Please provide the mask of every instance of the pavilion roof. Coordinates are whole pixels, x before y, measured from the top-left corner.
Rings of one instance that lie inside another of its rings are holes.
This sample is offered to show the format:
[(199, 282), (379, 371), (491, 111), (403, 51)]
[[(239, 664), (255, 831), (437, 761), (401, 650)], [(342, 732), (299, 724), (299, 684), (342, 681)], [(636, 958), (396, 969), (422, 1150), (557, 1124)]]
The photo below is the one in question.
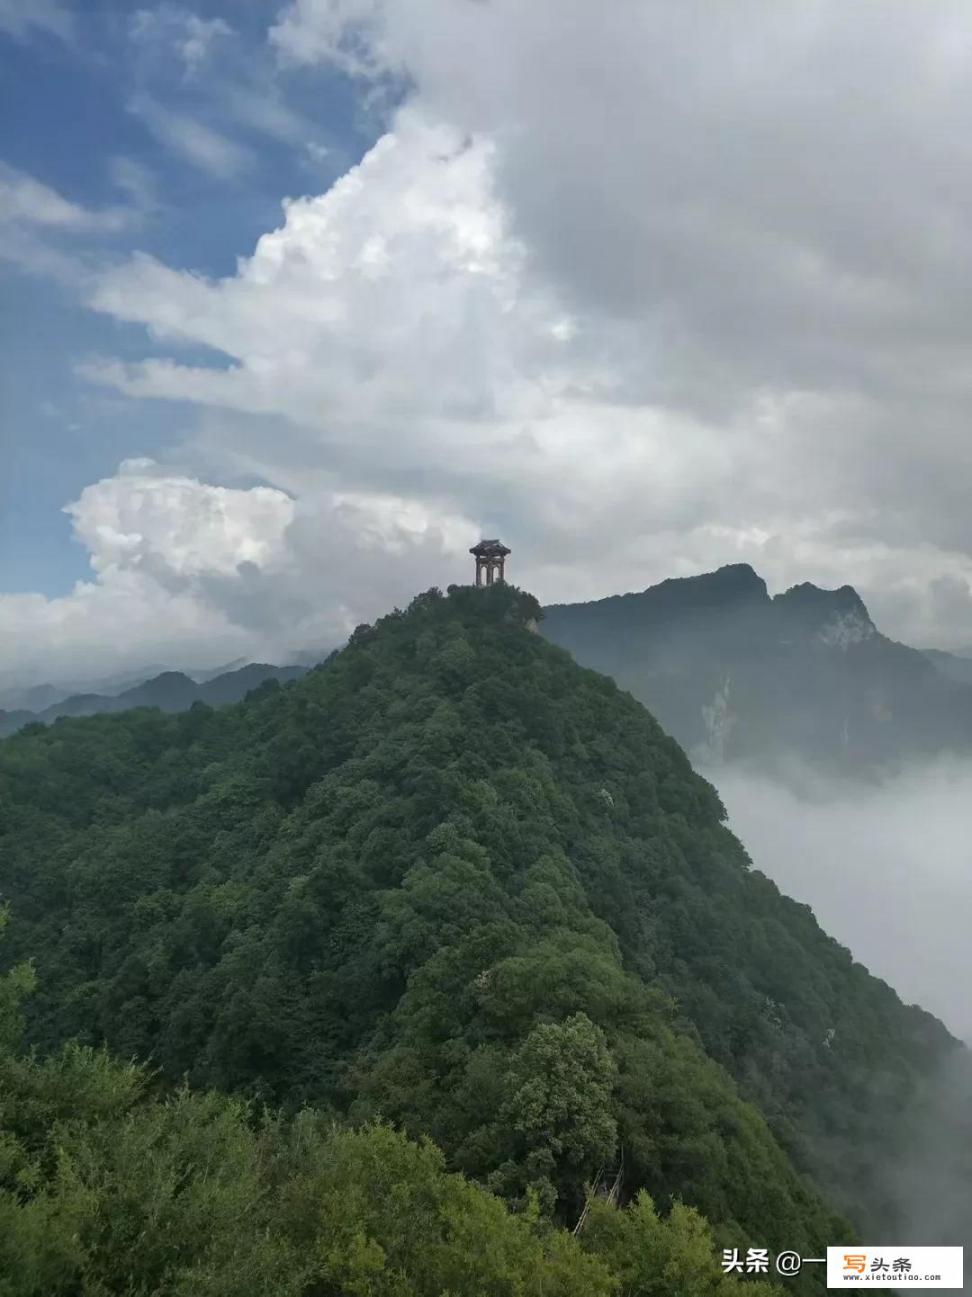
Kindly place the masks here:
[(499, 539), (482, 539), (478, 544), (470, 548), (470, 553), (474, 555), (483, 557), (504, 556), (510, 553), (510, 549), (501, 543)]

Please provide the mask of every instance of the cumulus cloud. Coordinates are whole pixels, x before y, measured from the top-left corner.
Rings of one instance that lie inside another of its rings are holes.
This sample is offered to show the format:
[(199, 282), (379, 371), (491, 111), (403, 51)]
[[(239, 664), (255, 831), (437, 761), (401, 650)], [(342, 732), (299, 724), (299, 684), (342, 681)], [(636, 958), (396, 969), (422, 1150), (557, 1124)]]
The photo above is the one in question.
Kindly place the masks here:
[[(87, 374), (134, 396), (194, 402), (204, 413), (208, 453), (228, 467), (239, 451), (232, 416), (267, 419), (264, 447), (249, 438), (248, 462), (269, 483), (339, 471), (348, 489), (378, 491), (503, 524), (515, 547), (517, 576), (549, 598), (584, 597), (742, 558), (755, 563), (775, 588), (803, 579), (856, 584), (890, 632), (944, 645), (972, 640), (972, 611), (933, 582), (972, 583), (972, 531), (960, 492), (972, 455), (965, 429), (972, 249), (962, 213), (971, 183), (960, 145), (971, 81), (958, 4), (919, 13), (911, 6), (821, 4), (801, 11), (745, 3), (723, 16), (704, 4), (619, 6), (604, 14), (577, 0), (455, 5), (451, 0), (295, 0), (269, 34), (281, 57), (409, 87), (376, 147), (324, 195), (287, 201), (283, 220), (225, 280), (209, 281), (141, 256), (105, 275), (91, 299), (95, 308), (147, 328), (155, 342), (144, 362), (88, 361)], [(185, 361), (185, 346), (222, 354), (213, 364)]]
[(270, 39), (285, 59), (297, 64), (330, 63), (352, 75), (374, 77), (391, 71), (392, 50), (381, 40), (386, 14), (384, 0), (307, 0), (286, 8), (270, 30)]
[[(294, 536), (316, 516), (341, 517), (352, 556), (364, 547), (348, 528), (348, 500), (393, 501), (397, 519), (419, 517), (445, 539), (456, 526), (499, 532), (514, 547), (510, 575), (548, 600), (591, 597), (737, 561), (750, 561), (776, 590), (801, 580), (857, 585), (882, 629), (916, 643), (961, 646), (972, 642), (972, 531), (964, 490), (972, 460), (966, 425), (972, 246), (965, 214), (972, 190), (963, 141), (972, 83), (964, 6), (956, 0), (922, 11), (902, 1), (773, 9), (749, 0), (722, 14), (700, 0), (595, 9), (580, 0), (456, 4), (451, 0), (293, 0), (268, 33), (281, 64), (342, 70), (369, 97), (376, 86), (399, 97), (375, 146), (324, 194), (286, 199), (281, 221), (221, 280), (138, 254), (101, 272), (89, 296), (93, 308), (144, 331), (144, 355), (85, 357), (80, 372), (127, 395), (195, 407), (197, 428), (171, 458), (201, 482), (259, 481), (295, 500)], [(233, 34), (168, 3), (132, 22), (137, 108), (148, 125), (198, 166), (229, 179), (254, 157), (212, 113), (205, 87), (248, 86)], [(392, 554), (379, 579), (381, 593), (399, 603), (417, 588), (461, 576), (452, 565), (396, 563)], [(305, 582), (334, 619), (371, 612), (366, 582), (325, 589), (311, 559)], [(248, 129), (292, 143), (301, 122), (275, 94), (259, 100)], [(162, 85), (206, 64), (207, 77), (189, 75), (199, 117), (167, 98)], [(49, 199), (49, 219), (76, 219)], [(427, 553), (453, 556), (447, 539)]]
[(284, 535), (293, 518), (294, 502), (283, 493), (264, 486), (241, 490), (210, 486), (188, 478), (157, 475), (152, 460), (134, 460), (123, 463), (119, 475), (87, 487), (66, 511), (72, 516), (76, 538), (89, 549), (93, 570), (101, 576), (122, 569), (157, 571), (162, 579), (189, 580), (203, 572), (230, 573), (241, 563), (272, 564), (279, 556)]
[(142, 666), (147, 661), (210, 666), (238, 657), (283, 661), (299, 650), (335, 647), (365, 613), (375, 617), (393, 605), (404, 571), (448, 570), (471, 542), (475, 530), (466, 519), (424, 512), (412, 502), (385, 495), (318, 490), (301, 502), (275, 487), (217, 487), (143, 459), (125, 462), (114, 476), (88, 486), (68, 508), (76, 538), (88, 551), (93, 576), (65, 596), (0, 595), (0, 684), (6, 687), (43, 679), (79, 679)]

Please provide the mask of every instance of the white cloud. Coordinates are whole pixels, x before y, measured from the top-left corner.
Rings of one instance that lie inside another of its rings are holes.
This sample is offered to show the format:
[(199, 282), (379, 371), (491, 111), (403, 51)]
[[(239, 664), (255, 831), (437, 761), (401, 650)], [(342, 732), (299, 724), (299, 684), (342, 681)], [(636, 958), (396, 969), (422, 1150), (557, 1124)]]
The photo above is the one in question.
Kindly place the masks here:
[(206, 19), (177, 5), (163, 2), (152, 9), (137, 10), (130, 20), (129, 29), (133, 39), (146, 45), (161, 44), (174, 51), (182, 63), (187, 76), (194, 76), (209, 59), (215, 45), (221, 40), (232, 35), (232, 28), (222, 18)]
[(322, 127), (309, 121), (288, 102), (284, 78), (269, 52), (241, 35), (224, 18), (204, 18), (181, 5), (166, 1), (135, 12), (128, 23), (128, 48), (134, 92), (131, 106), (164, 145), (218, 179), (230, 179), (259, 162), (257, 149), (240, 143), (239, 138), (257, 137), (253, 145), (271, 140), (302, 151)]
[(247, 148), (187, 113), (169, 108), (146, 95), (139, 95), (129, 104), (129, 110), (142, 121), (155, 137), (168, 149), (199, 169), (218, 179), (231, 179), (251, 165), (252, 156)]
[(242, 562), (266, 568), (281, 558), (286, 530), (293, 520), (295, 503), (284, 493), (263, 486), (242, 490), (206, 485), (190, 478), (160, 474), (152, 460), (124, 461), (118, 475), (87, 487), (66, 510), (73, 519), (75, 536), (90, 551), (92, 569), (101, 576), (124, 570), (151, 570), (163, 581), (182, 582), (204, 573), (232, 574)]
[(27, 39), (36, 30), (54, 35), (64, 40), (70, 39), (74, 32), (74, 16), (68, 7), (57, 0), (0, 0), (0, 30), (18, 39)]
[(294, 502), (284, 493), (267, 488), (228, 490), (164, 472), (147, 459), (124, 463), (117, 476), (88, 486), (69, 508), (77, 540), (87, 548), (95, 577), (63, 597), (48, 599), (38, 595), (0, 595), (0, 680), (5, 684), (40, 678), (78, 678), (158, 660), (193, 661), (198, 653), (215, 663), (243, 653), (258, 637), (235, 621), (218, 597), (218, 583), (241, 584), (255, 573), (267, 576), (285, 563), (285, 534), (294, 517)]
[(298, 504), (288, 493), (269, 487), (226, 488), (167, 470), (147, 459), (123, 462), (117, 474), (87, 487), (68, 509), (76, 538), (87, 550), (94, 575), (66, 596), (48, 599), (40, 595), (0, 595), (0, 685), (8, 687), (41, 679), (81, 679), (140, 667), (148, 661), (208, 666), (238, 657), (279, 661), (304, 648), (329, 648), (340, 642), (361, 618), (387, 612), (408, 570), (446, 570), (470, 544), (475, 530), (466, 519), (424, 512), (412, 502), (387, 495), (317, 491)]
[(28, 174), (0, 162), (0, 224), (13, 224), (42, 227), (69, 232), (110, 231), (122, 228), (130, 219), (132, 213), (123, 208), (92, 210), (75, 203)]
[(146, 193), (136, 193), (133, 187), (135, 171), (131, 168), (113, 166), (115, 184), (130, 198), (126, 203), (94, 209), (79, 204), (28, 174), (0, 161), (0, 260), (22, 272), (56, 281), (77, 292), (86, 284), (87, 271), (84, 258), (77, 249), (134, 228), (147, 209)]
[[(511, 575), (549, 599), (594, 596), (737, 560), (751, 560), (775, 589), (798, 580), (858, 585), (884, 630), (927, 643), (972, 643), (972, 529), (964, 489), (972, 463), (967, 424), (972, 244), (963, 214), (972, 197), (962, 133), (972, 81), (957, 3), (918, 15), (911, 5), (839, 5), (773, 11), (751, 0), (722, 17), (700, 0), (595, 9), (580, 0), (454, 4), (452, 0), (296, 0), (270, 33), (280, 57), (408, 86), (403, 103), (365, 159), (323, 194), (286, 200), (283, 219), (225, 279), (210, 280), (141, 255), (100, 275), (90, 299), (96, 309), (146, 330), (145, 359), (87, 358), (83, 373), (128, 395), (195, 405), (199, 427), (178, 455), (213, 481), (261, 480), (298, 501), (293, 535), (321, 500), (327, 517), (342, 515), (335, 499), (396, 500), (395, 517), (448, 518), (502, 534), (514, 547)], [(235, 176), (250, 160), (234, 141), (169, 106), (145, 63), (140, 111), (165, 141), (211, 173)], [(414, 564), (390, 565), (389, 599), (454, 575)], [(271, 96), (251, 129), (296, 139), (294, 118)], [(166, 7), (178, 21), (140, 56), (187, 39), (186, 10)], [(343, 617), (368, 600), (361, 584), (327, 594)], [(213, 32), (207, 48), (230, 58), (231, 36)]]
[(384, 0), (307, 0), (301, 4), (288, 7), (270, 31), (270, 39), (285, 59), (298, 64), (328, 62), (355, 76), (374, 76), (387, 71), (390, 52), (381, 42), (385, 13)]
[[(194, 402), (204, 408), (282, 419), (247, 464), (270, 482), (286, 482), (294, 454), (310, 473), (338, 458), (351, 486), (444, 497), (463, 515), (516, 518), (521, 577), (550, 597), (580, 597), (742, 558), (754, 562), (775, 586), (802, 579), (854, 583), (893, 615), (892, 629), (944, 641), (945, 627), (927, 618), (929, 582), (943, 573), (972, 577), (970, 552), (953, 536), (933, 541), (882, 512), (883, 535), (873, 530), (868, 486), (879, 412), (867, 394), (751, 387), (741, 405), (737, 394), (718, 416), (695, 401), (680, 409), (665, 372), (670, 345), (663, 326), (580, 309), (575, 295), (535, 269), (530, 245), (515, 233), (512, 209), (498, 195), (505, 146), (493, 135), (468, 136), (408, 105), (362, 162), (323, 196), (288, 201), (283, 226), (262, 238), (234, 276), (214, 283), (142, 256), (102, 277), (91, 302), (97, 309), (147, 327), (162, 343), (202, 345), (228, 357), (223, 365), (189, 365), (165, 356), (126, 366), (111, 360), (87, 364), (87, 375), (136, 396)], [(236, 455), (235, 429), (222, 447), (226, 463)], [(972, 629), (955, 624), (947, 632), (966, 643)], [(656, 392), (644, 383), (647, 370), (659, 374)], [(676, 335), (671, 364), (683, 364)], [(845, 445), (852, 426), (860, 445)]]

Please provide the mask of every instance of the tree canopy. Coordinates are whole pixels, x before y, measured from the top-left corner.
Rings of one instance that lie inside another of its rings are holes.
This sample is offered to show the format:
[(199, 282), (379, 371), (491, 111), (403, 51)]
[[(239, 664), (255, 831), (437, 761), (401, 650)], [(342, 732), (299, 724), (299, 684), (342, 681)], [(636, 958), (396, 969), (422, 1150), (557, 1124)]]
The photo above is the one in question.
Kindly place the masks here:
[[(812, 1251), (878, 1221), (893, 1229), (895, 1205), (887, 1193), (888, 1129), (905, 1132), (939, 1064), (958, 1047), (935, 1018), (902, 1003), (758, 872), (727, 828), (717, 794), (638, 702), (531, 631), (540, 610), (531, 596), (504, 585), (429, 592), (372, 627), (359, 627), (347, 647), (295, 684), (264, 686), (239, 705), (168, 715), (146, 710), (31, 727), (0, 744), (0, 844), (3, 892), (15, 915), (7, 943), (9, 964), (33, 957), (40, 984), (25, 1010), (28, 1041), (53, 1060), (18, 1067), (109, 1067), (99, 1050), (147, 1062), (176, 1092), (151, 1120), (215, 1104), (234, 1129), (251, 1130), (245, 1104), (281, 1109), (292, 1131), (309, 1105), (337, 1139), (383, 1141), (432, 1139), (438, 1175), (463, 1174), (463, 1192), (498, 1194), (515, 1219), (574, 1224), (599, 1173), (619, 1179), (624, 1221), (593, 1211), (588, 1234), (607, 1246), (640, 1220), (645, 1268), (664, 1255), (690, 1285), (700, 1240)], [(401, 1142), (402, 1158), (434, 1158), (427, 1145)]]

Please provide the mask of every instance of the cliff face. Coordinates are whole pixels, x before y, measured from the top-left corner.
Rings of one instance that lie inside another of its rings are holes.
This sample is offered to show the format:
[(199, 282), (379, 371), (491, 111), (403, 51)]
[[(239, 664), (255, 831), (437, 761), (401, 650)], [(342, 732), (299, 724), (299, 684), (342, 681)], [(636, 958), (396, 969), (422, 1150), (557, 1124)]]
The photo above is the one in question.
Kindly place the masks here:
[(774, 768), (789, 756), (838, 773), (871, 773), (915, 757), (972, 750), (972, 687), (937, 670), (927, 655), (887, 639), (875, 627), (860, 596), (848, 585), (832, 592), (804, 583), (770, 599), (764, 581), (747, 565), (734, 565), (700, 577), (667, 581), (644, 592), (582, 604), (546, 608), (542, 632), (588, 665), (607, 672), (649, 707), (695, 758), (706, 761), (735, 760)]

